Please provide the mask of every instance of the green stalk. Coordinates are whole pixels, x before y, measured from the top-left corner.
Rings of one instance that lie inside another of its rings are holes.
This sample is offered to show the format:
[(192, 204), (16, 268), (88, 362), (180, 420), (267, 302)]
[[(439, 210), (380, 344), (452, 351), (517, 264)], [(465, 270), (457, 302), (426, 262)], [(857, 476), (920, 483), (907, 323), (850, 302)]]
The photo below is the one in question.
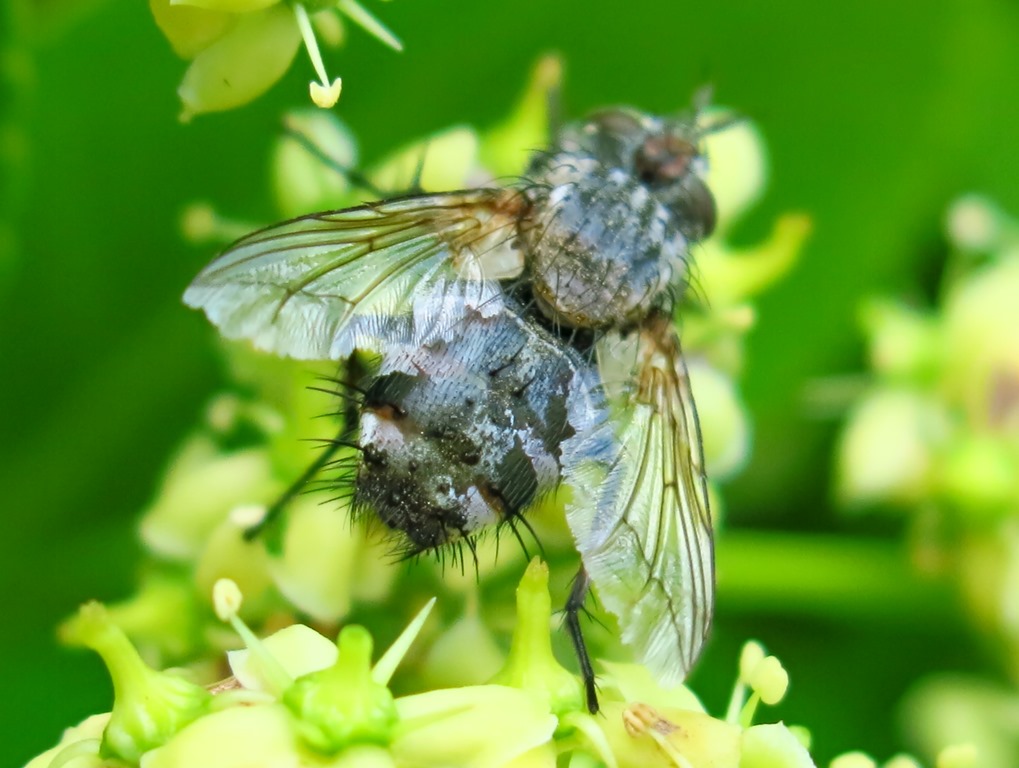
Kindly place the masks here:
[(957, 600), (946, 578), (921, 575), (910, 562), (907, 550), (900, 542), (831, 535), (751, 532), (727, 532), (718, 537), (717, 564), (719, 602), (730, 608), (768, 612), (795, 612), (842, 619), (864, 619), (910, 623), (923, 622), (942, 622), (957, 615)]

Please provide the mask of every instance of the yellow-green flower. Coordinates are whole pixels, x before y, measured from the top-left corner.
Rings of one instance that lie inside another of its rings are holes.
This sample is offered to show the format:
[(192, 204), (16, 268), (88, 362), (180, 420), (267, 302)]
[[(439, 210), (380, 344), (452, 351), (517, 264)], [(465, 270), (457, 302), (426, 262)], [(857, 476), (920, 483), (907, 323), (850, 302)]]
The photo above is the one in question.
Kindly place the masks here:
[(332, 107), (339, 98), (342, 82), (328, 75), (320, 52), (316, 34), (335, 44), (342, 39), (341, 16), (354, 21), (391, 47), (401, 49), (400, 41), (355, 0), (340, 0), (336, 4), (314, 0), (290, 3), (270, 0), (150, 0), (150, 7), (156, 22), (178, 54), (192, 61), (178, 90), (183, 109), (181, 117), (185, 120), (202, 113), (231, 109), (255, 99), (280, 79), (289, 67), (303, 41), (318, 79), (310, 83), (311, 100), (319, 107)]
[(712, 718), (686, 686), (663, 690), (640, 665), (606, 663), (600, 680), (602, 712), (594, 717), (585, 710), (580, 679), (560, 666), (550, 651), (551, 616), (547, 566), (536, 559), (528, 568), (517, 590), (516, 629), (505, 668), (488, 683), (393, 696), (389, 681), (427, 622), (433, 599), (415, 617), (388, 650), (372, 663), (372, 638), (362, 626), (346, 625), (335, 644), (309, 627), (294, 624), (260, 640), (240, 617), (243, 596), (235, 583), (223, 579), (213, 587), (214, 612), (231, 626), (246, 648), (227, 654), (233, 676), (205, 689), (174, 674), (150, 670), (99, 604), (87, 605), (66, 632), (100, 652), (114, 679), (115, 699), (112, 715), (93, 718), (66, 733), (60, 744), (30, 763), (30, 768), (72, 764), (101, 768), (106, 760), (141, 768), (244, 768), (252, 765), (297, 768), (554, 768), (563, 755), (616, 768), (815, 768), (796, 733), (780, 724), (752, 725), (759, 703), (775, 704), (784, 696), (789, 680), (781, 664), (754, 643), (746, 645), (727, 717)]

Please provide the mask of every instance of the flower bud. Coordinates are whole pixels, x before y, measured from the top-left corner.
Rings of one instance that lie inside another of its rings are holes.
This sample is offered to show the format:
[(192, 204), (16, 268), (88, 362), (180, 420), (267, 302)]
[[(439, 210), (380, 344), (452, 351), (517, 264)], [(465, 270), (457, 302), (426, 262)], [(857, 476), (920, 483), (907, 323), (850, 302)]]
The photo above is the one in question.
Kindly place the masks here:
[(490, 682), (537, 692), (548, 700), (552, 712), (556, 715), (583, 708), (583, 696), (580, 681), (558, 663), (552, 653), (550, 632), (551, 614), (551, 601), (548, 589), (548, 566), (537, 558), (531, 561), (517, 589), (517, 621), (506, 665)]
[(741, 470), (749, 455), (750, 441), (749, 418), (736, 390), (732, 379), (710, 364), (703, 357), (693, 357), (688, 362), (687, 367), (703, 437), (703, 450), (708, 473), (715, 480), (721, 480)]
[(939, 491), (953, 506), (976, 521), (982, 519), (997, 519), (1013, 510), (1019, 501), (1019, 447), (1005, 437), (972, 434), (957, 436), (948, 447), (941, 459), (937, 475)]
[(981, 195), (971, 194), (961, 197), (953, 202), (946, 216), (946, 231), (949, 238), (958, 248), (968, 251), (989, 251), (997, 247), (1000, 242), (1006, 218), (999, 208), (992, 202)]
[(936, 768), (977, 768), (979, 753), (975, 745), (970, 743), (963, 744), (951, 745), (945, 748), (937, 755)]
[[(724, 233), (761, 195), (767, 180), (767, 161), (764, 143), (759, 131), (750, 121), (740, 120), (722, 130), (709, 132), (704, 141), (705, 151), (709, 161), (709, 169), (707, 179), (717, 206), (718, 216), (717, 232)], [(702, 124), (709, 124), (714, 120), (725, 120), (728, 116), (724, 110), (712, 109), (702, 119)]]
[(98, 603), (90, 603), (83, 606), (76, 617), (63, 627), (63, 639), (91, 648), (101, 656), (111, 676), (115, 696), (113, 709), (103, 735), (100, 754), (105, 757), (118, 758), (136, 764), (144, 753), (163, 744), (185, 726), (201, 716), (208, 708), (212, 697), (205, 689), (175, 674), (152, 670), (142, 661), (122, 630), (112, 623), (104, 607)]
[(930, 488), (934, 448), (945, 440), (949, 431), (948, 418), (938, 403), (911, 390), (877, 389), (854, 406), (838, 449), (839, 494), (850, 503), (865, 503), (885, 499), (908, 502), (921, 498)]
[(559, 87), (562, 76), (562, 65), (557, 56), (544, 56), (535, 66), (525, 90), (509, 116), (483, 134), (479, 154), (481, 164), (495, 178), (519, 174), (527, 162), (527, 151), (531, 148), (548, 145), (550, 95)]
[(398, 149), (384, 160), (368, 174), (373, 182), (380, 189), (398, 192), (409, 188), (420, 171), (419, 185), (425, 191), (439, 191), (463, 188), (472, 184), (471, 175), (477, 171), (478, 138), (473, 129), (466, 127), (455, 127), (436, 134), (426, 139)]
[(398, 717), (392, 695), (387, 687), (373, 681), (371, 666), (372, 638), (363, 627), (349, 625), (341, 631), (338, 641), (338, 657), (334, 666), (299, 677), (283, 694), (283, 702), (297, 719), (296, 727), (301, 739), (309, 748), (323, 755), (334, 755), (354, 744), (373, 744), (384, 746), (389, 744)]
[(171, 0), (172, 5), (194, 7), (234, 14), (243, 13), (264, 9), (279, 2), (279, 0)]
[(831, 763), (830, 768), (877, 768), (876, 762), (868, 755), (862, 752), (854, 751), (837, 756)]
[(144, 514), (141, 524), (141, 535), (146, 545), (157, 554), (172, 560), (192, 560), (200, 554), (213, 530), (239, 505), (269, 501), (282, 490), (280, 483), (274, 479), (268, 455), (263, 449), (251, 448), (223, 454), (208, 438), (196, 437), (188, 442), (173, 461), (152, 504)]
[(875, 372), (891, 380), (924, 383), (940, 372), (941, 339), (938, 325), (933, 317), (893, 301), (876, 299), (866, 302), (861, 310), (861, 322), (869, 339), (870, 364)]
[(911, 756), (902, 754), (893, 757), (884, 764), (883, 768), (922, 768), (919, 762)]
[[(318, 109), (300, 109), (287, 114), (285, 121), (290, 133), (283, 134), (275, 144), (272, 157), (273, 185), (277, 206), (286, 217), (293, 217), (313, 211), (332, 210), (343, 207), (350, 202), (348, 197), (351, 187), (348, 177), (341, 170), (355, 167), (357, 162), (357, 150), (354, 138), (349, 130), (333, 113)], [(305, 140), (340, 167), (334, 167), (303, 144)]]
[(490, 630), (482, 621), (476, 610), (471, 610), (442, 633), (429, 649), (422, 671), (426, 679), (447, 686), (460, 686), (481, 683), (488, 680), (502, 668), (506, 662), (505, 655), (496, 642)]
[(349, 509), (332, 504), (324, 504), (313, 496), (300, 496), (290, 506), (282, 541), (282, 551), (271, 559), (270, 570), (277, 586), (288, 602), (317, 620), (334, 623), (345, 617), (351, 608), (352, 592), (359, 577), (358, 568), (361, 553), (368, 545), (365, 532), (349, 523)]

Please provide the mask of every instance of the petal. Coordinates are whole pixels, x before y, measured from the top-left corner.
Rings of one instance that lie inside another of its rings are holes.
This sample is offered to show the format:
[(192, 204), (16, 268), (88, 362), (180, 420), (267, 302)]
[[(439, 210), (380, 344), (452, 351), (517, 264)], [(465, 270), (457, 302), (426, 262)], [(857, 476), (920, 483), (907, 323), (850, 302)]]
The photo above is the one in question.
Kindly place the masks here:
[(24, 768), (49, 768), (65, 749), (83, 749), (75, 745), (81, 745), (85, 742), (93, 742), (97, 753), (99, 742), (110, 719), (110, 713), (105, 713), (88, 717), (78, 725), (65, 730), (59, 742), (56, 746), (32, 759)]
[(505, 765), (550, 741), (557, 724), (557, 718), (550, 713), (547, 703), (542, 697), (523, 690), (496, 685), (486, 685), (434, 691), (398, 699), (396, 703), (401, 722), (391, 748), (398, 765), (425, 768), (455, 765), (464, 768), (494, 768)]
[(1005, 422), (1019, 410), (1014, 393), (1019, 387), (1019, 300), (1019, 254), (1011, 254), (998, 262), (973, 272), (953, 286), (944, 311), (944, 335), (943, 340), (945, 383), (949, 396), (961, 400), (972, 424), (995, 427)]
[(470, 174), (477, 168), (478, 138), (473, 129), (466, 127), (454, 127), (397, 150), (368, 174), (375, 185), (383, 190), (404, 191), (413, 181), (420, 165), (421, 170), (419, 182), (422, 189), (429, 191), (459, 189), (471, 186)]
[(273, 704), (232, 708), (206, 715), (192, 723), (163, 746), (145, 754), (140, 761), (140, 768), (180, 768), (184, 766), (201, 766), (205, 768), (250, 768), (254, 766), (271, 766), (275, 768), (298, 768), (302, 763), (298, 753), (289, 715), (282, 706)]
[(170, 0), (174, 6), (192, 7), (234, 14), (251, 12), (264, 9), (279, 3), (279, 0)]
[(803, 214), (789, 213), (777, 219), (770, 234), (763, 242), (748, 248), (735, 250), (725, 245), (721, 236), (717, 233), (701, 246), (697, 258), (698, 282), (715, 307), (729, 306), (761, 293), (786, 275), (796, 264), (811, 229), (811, 220)]
[(643, 701), (655, 706), (667, 707), (700, 712), (705, 711), (702, 703), (690, 689), (683, 685), (667, 689), (661, 687), (644, 665), (603, 661), (599, 663), (607, 672), (601, 683), (604, 687), (615, 689), (619, 694), (619, 698), (626, 702)]
[[(338, 651), (335, 643), (309, 627), (299, 624), (286, 627), (261, 641), (264, 647), (293, 679), (309, 673), (331, 667), (336, 661)], [(227, 652), (228, 662), (231, 670), (243, 687), (250, 690), (269, 690), (258, 664), (258, 657), (246, 649)]]
[(672, 707), (656, 707), (636, 702), (625, 705), (615, 702), (605, 702), (602, 726), (620, 768), (644, 768), (686, 765), (699, 767), (724, 768), (736, 768), (739, 760), (740, 729), (735, 725), (712, 717), (702, 712), (685, 710)]
[(222, 12), (172, 4), (169, 0), (150, 0), (150, 8), (157, 25), (170, 42), (175, 52), (183, 58), (190, 59), (222, 36), (236, 20), (233, 16)]
[(753, 726), (743, 733), (741, 741), (741, 753), (739, 768), (815, 768), (815, 764), (806, 749), (789, 729), (782, 723)]
[[(743, 120), (717, 132), (709, 133), (705, 140), (706, 151), (709, 161), (708, 181), (716, 202), (718, 214), (717, 232), (725, 232), (742, 213), (757, 201), (763, 192), (767, 179), (767, 161), (764, 142), (758, 130), (749, 120)], [(724, 120), (726, 114), (724, 110), (718, 110)]]
[(186, 73), (178, 90), (183, 106), (182, 120), (198, 114), (230, 109), (244, 104), (259, 96), (281, 78), (291, 64), (300, 44), (300, 36), (291, 10), (287, 6), (277, 5), (260, 12), (242, 15), (231, 30), (196, 57)]
[(882, 499), (906, 502), (919, 498), (929, 490), (935, 449), (948, 436), (948, 417), (936, 402), (912, 390), (882, 388), (872, 392), (855, 406), (842, 435), (837, 455), (838, 485), (840, 497), (850, 503), (863, 504)]
[(366, 546), (366, 538), (363, 531), (349, 524), (348, 511), (345, 507), (322, 503), (314, 496), (304, 496), (294, 503), (288, 513), (287, 525), (283, 534), (282, 553), (270, 561), (270, 570), (277, 587), (289, 603), (318, 621), (335, 622), (346, 616), (350, 609), (353, 589), (358, 577), (359, 554)]
[(191, 560), (200, 554), (213, 531), (237, 506), (270, 502), (282, 489), (272, 478), (271, 460), (263, 449), (247, 449), (228, 454), (219, 453), (213, 441), (199, 436), (186, 443), (173, 460), (155, 500), (145, 513), (141, 525), (141, 536), (147, 548), (170, 560)]
[[(348, 177), (338, 168), (329, 164), (312, 152), (294, 135), (289, 133), (282, 136), (275, 144), (272, 157), (273, 184), (277, 206), (286, 217), (295, 217), (312, 211), (335, 210), (357, 202), (356, 196), (350, 195), (351, 185)], [(291, 112), (285, 118), (286, 126), (330, 158), (341, 168), (354, 168), (357, 162), (356, 143), (352, 133), (333, 113), (318, 109), (305, 108)]]
[(749, 418), (736, 390), (732, 379), (700, 357), (688, 360), (688, 370), (702, 432), (704, 455), (709, 476), (716, 481), (732, 475), (743, 467), (749, 454), (750, 439)]

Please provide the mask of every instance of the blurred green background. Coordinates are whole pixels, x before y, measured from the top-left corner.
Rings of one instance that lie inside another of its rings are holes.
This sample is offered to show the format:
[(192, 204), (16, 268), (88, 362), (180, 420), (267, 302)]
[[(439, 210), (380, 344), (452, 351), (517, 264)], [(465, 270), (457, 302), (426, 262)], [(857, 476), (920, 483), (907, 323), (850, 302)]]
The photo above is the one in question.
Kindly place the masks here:
[[(626, 103), (651, 111), (674, 111), (704, 82), (715, 85), (715, 99), (754, 118), (768, 141), (773, 171), (766, 198), (739, 233), (749, 243), (764, 233), (777, 213), (800, 209), (812, 215), (816, 231), (796, 272), (761, 300), (742, 387), (755, 423), (754, 455), (748, 470), (724, 489), (731, 527), (824, 533), (849, 530), (895, 548), (897, 532), (886, 523), (841, 519), (831, 500), (831, 451), (838, 421), (818, 417), (804, 393), (819, 378), (863, 369), (856, 311), (860, 298), (878, 292), (924, 299), (931, 294), (946, 252), (941, 229), (945, 205), (963, 191), (978, 190), (1019, 212), (1019, 55), (1019, 3), (988, 0), (827, 4), (794, 0), (769, 2), (489, 2), (402, 0), (372, 7), (405, 41), (406, 53), (396, 54), (354, 29), (346, 47), (328, 58), (346, 85), (337, 111), (358, 136), (366, 162), (415, 137), (453, 123), (491, 124), (510, 109), (538, 55), (557, 50), (565, 62), (564, 108), (571, 117), (605, 104)], [(273, 219), (267, 154), (284, 109), (304, 103), (310, 68), (302, 53), (284, 82), (250, 107), (180, 125), (175, 90), (184, 68), (152, 22), (146, 3), (109, 0), (8, 0), (3, 7), (0, 98), (0, 349), (4, 383), (0, 422), (0, 502), (4, 510), (0, 555), (3, 607), (0, 765), (18, 764), (53, 743), (60, 729), (110, 705), (108, 683), (97, 659), (57, 647), (54, 625), (85, 598), (115, 599), (129, 592), (139, 554), (133, 525), (168, 457), (222, 378), (208, 324), (180, 304), (181, 290), (212, 254), (183, 244), (177, 225), (182, 206), (200, 197), (243, 219)], [(800, 604), (727, 604), (722, 592), (716, 640), (693, 682), (716, 711), (721, 708), (740, 641), (754, 635), (787, 663), (794, 685), (778, 716), (811, 727), (819, 760), (856, 746), (885, 757), (903, 745), (892, 711), (911, 681), (930, 670), (990, 670), (948, 605), (901, 612), (855, 608), (848, 617)], [(849, 557), (845, 581), (866, 577), (873, 563)]]

